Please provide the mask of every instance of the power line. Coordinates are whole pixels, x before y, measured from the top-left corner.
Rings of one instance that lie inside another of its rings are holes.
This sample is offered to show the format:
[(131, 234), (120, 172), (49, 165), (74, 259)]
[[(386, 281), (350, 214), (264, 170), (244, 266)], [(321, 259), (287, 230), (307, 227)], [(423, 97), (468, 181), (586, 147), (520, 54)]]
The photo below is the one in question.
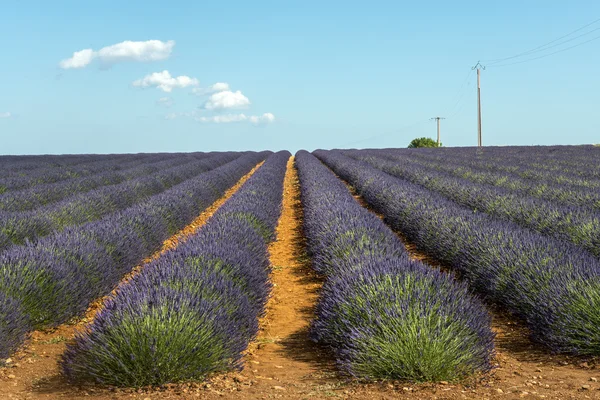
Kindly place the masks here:
[[(449, 115), (448, 119), (451, 119), (458, 115), (460, 113), (461, 113), (467, 103), (464, 101), (462, 101), (460, 105), (460, 107), (456, 108), (456, 111)], [(465, 91), (461, 97), (463, 99), (464, 99), (464, 95), (468, 92)], [(471, 83), (469, 83), (468, 87), (471, 87)]]
[(426, 120), (421, 120), (414, 123), (386, 133), (375, 135), (362, 139), (346, 143), (341, 145), (341, 147), (345, 147), (351, 145), (379, 138), (402, 132), (415, 127), (429, 121), (429, 119), (424, 119)]
[(591, 39), (563, 49), (547, 54), (533, 58), (516, 62), (504, 64), (499, 64), (501, 65), (495, 64), (488, 67), (495, 68), (508, 66), (513, 65), (520, 64), (548, 57), (565, 51), (578, 47), (596, 40), (600, 39), (600, 35)]
[[(447, 110), (446, 109), (446, 114), (449, 114), (453, 112), (456, 108), (464, 96), (466, 92), (466, 90), (465, 89), (471, 85), (471, 83), (470, 79), (474, 71), (470, 70), (455, 96), (453, 98), (453, 106)], [(464, 85), (467, 84), (467, 86)]]
[[(553, 45), (544, 48), (536, 51), (532, 51), (527, 54), (527, 55), (531, 55), (554, 48), (573, 41), (587, 35), (600, 30), (600, 27), (599, 27), (583, 34), (577, 36)], [(515, 59), (513, 58), (518, 58), (521, 56), (515, 56), (504, 59), (504, 60)], [(499, 63), (501, 61), (499, 61), (494, 63), (488, 64), (493, 66), (494, 65)]]
[(549, 49), (571, 41), (600, 29), (598, 28), (561, 43), (548, 47), (549, 45), (553, 44), (598, 22), (600, 22), (600, 18), (599, 18), (569, 33), (551, 41), (546, 43), (524, 52), (508, 57), (503, 58), (484, 61), (489, 65), (494, 64), (516, 58), (529, 55)]
[[(600, 35), (590, 39), (562, 49), (536, 57), (509, 63), (502, 63), (502, 62), (528, 56), (549, 50), (573, 41), (600, 30), (600, 27), (591, 30), (571, 38), (564, 40), (574, 34), (583, 30), (596, 23), (600, 22), (599, 18), (567, 34), (541, 45), (521, 53), (508, 57), (489, 60), (485, 62), (489, 68), (497, 68), (529, 62), (551, 56), (586, 44), (596, 40), (600, 39)], [(476, 69), (478, 77), (477, 93), (478, 135), (478, 146), (482, 146), (481, 111), (480, 69), (487, 69), (479, 61), (469, 72), (453, 98), (453, 106), (448, 111), (447, 115), (450, 114), (448, 118), (452, 118), (464, 109), (465, 102), (460, 108), (459, 106), (466, 93), (466, 88), (470, 87), (472, 82), (469, 80)], [(427, 122), (429, 120), (422, 120), (393, 131), (346, 143), (341, 146), (343, 147), (387, 136), (405, 131)], [(438, 124), (438, 142), (440, 141), (439, 134), (439, 125), (441, 117), (435, 117)]]

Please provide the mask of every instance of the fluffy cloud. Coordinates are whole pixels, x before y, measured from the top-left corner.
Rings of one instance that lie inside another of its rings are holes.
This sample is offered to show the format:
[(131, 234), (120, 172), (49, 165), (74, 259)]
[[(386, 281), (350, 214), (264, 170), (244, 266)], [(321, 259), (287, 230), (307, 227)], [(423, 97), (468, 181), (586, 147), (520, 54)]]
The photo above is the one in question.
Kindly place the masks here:
[(196, 121), (208, 123), (210, 122), (215, 123), (223, 123), (240, 122), (248, 120), (247, 116), (243, 114), (229, 114), (225, 115), (219, 115), (208, 117), (196, 117)]
[(222, 114), (210, 116), (202, 116), (199, 111), (194, 111), (192, 112), (176, 112), (165, 115), (165, 119), (170, 119), (168, 120), (184, 117), (191, 118), (202, 123), (231, 123), (248, 122), (257, 125), (265, 125), (274, 121), (276, 117), (271, 113), (265, 113), (262, 115), (257, 116), (247, 115), (242, 113), (238, 114)]
[(80, 51), (74, 52), (72, 57), (68, 59), (61, 61), (59, 65), (63, 69), (82, 68), (90, 64), (95, 56), (94, 50), (90, 49), (85, 49)]
[(232, 92), (232, 91), (227, 90), (212, 94), (204, 105), (204, 109), (218, 111), (229, 109), (240, 109), (247, 108), (250, 104), (249, 99), (241, 93), (241, 91)]
[(196, 88), (192, 89), (192, 93), (202, 96), (203, 95), (207, 95), (219, 92), (231, 90), (228, 83), (218, 82), (206, 88)]
[(11, 117), (11, 113), (9, 112), (0, 112), (0, 118), (9, 118)]
[(260, 116), (247, 116), (243, 114), (237, 114), (217, 115), (209, 117), (196, 117), (195, 119), (200, 122), (207, 123), (221, 123), (244, 122), (248, 121), (253, 124), (257, 125), (261, 125), (271, 123), (276, 119), (272, 113), (265, 113)]
[(149, 40), (147, 41), (126, 41), (105, 47), (97, 51), (90, 49), (86, 49), (74, 52), (72, 57), (61, 61), (58, 65), (63, 69), (67, 69), (82, 68), (88, 66), (95, 58), (106, 65), (111, 65), (116, 63), (129, 61), (146, 62), (163, 60), (169, 58), (176, 41), (170, 41), (164, 42), (157, 40)]
[(156, 101), (156, 104), (162, 106), (169, 108), (170, 107), (174, 104), (174, 100), (170, 97), (162, 97)]
[(165, 70), (161, 72), (157, 72), (147, 75), (143, 78), (135, 81), (131, 85), (144, 88), (151, 87), (156, 87), (165, 92), (171, 92), (175, 88), (184, 88), (190, 86), (196, 86), (200, 83), (196, 78), (192, 78), (185, 76), (172, 77), (169, 71)]
[(275, 116), (271, 113), (265, 113), (261, 116), (253, 116), (249, 117), (250, 122), (254, 124), (267, 124), (272, 122), (275, 120)]

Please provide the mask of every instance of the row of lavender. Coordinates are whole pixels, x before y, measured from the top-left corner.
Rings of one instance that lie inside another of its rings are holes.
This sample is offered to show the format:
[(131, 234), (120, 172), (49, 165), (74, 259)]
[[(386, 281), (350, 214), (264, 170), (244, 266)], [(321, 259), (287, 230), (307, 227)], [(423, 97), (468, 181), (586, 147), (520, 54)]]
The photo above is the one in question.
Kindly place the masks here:
[(0, 210), (9, 211), (23, 211), (32, 210), (64, 199), (68, 197), (87, 192), (103, 186), (114, 185), (133, 179), (192, 162), (206, 157), (204, 154), (192, 154), (166, 158), (162, 157), (139, 160), (121, 166), (117, 169), (112, 161), (98, 172), (83, 176), (79, 176), (51, 183), (34, 185), (25, 189), (10, 191), (0, 194)]
[(315, 151), (316, 155), (334, 170), (338, 175), (352, 184), (372, 207), (384, 215), (387, 223), (402, 232), (422, 250), (459, 271), (477, 291), (525, 320), (531, 329), (532, 337), (556, 351), (580, 354), (600, 354), (600, 263), (597, 258), (569, 243), (536, 233), (511, 222), (498, 219), (484, 213), (476, 213), (424, 187), (385, 173), (364, 162), (347, 157), (338, 152)]
[(523, 195), (501, 187), (473, 182), (436, 169), (426, 167), (398, 157), (393, 161), (383, 156), (373, 156), (359, 152), (347, 152), (355, 158), (365, 161), (384, 172), (422, 186), (476, 212), (484, 212), (499, 218), (517, 223), (522, 226), (561, 240), (569, 241), (596, 256), (600, 256), (600, 212), (594, 208), (562, 204), (543, 198)]
[(224, 154), (222, 159), (212, 157), (215, 166), (220, 166), (181, 183), (143, 202), (109, 215), (100, 220), (73, 227), (41, 239), (37, 242), (11, 248), (0, 255), (0, 359), (7, 357), (23, 340), (27, 332), (37, 328), (59, 324), (85, 311), (91, 301), (110, 292), (125, 273), (159, 248), (164, 240), (193, 220), (200, 212), (210, 205), (260, 161), (267, 157), (269, 152), (249, 153), (227, 163), (231, 158), (231, 154)]
[[(588, 152), (584, 160), (574, 165), (564, 165), (557, 160), (571, 160), (570, 153), (554, 147), (553, 151), (531, 147), (529, 151), (531, 157), (511, 157), (511, 148), (505, 149), (497, 155), (490, 154), (487, 149), (479, 152), (462, 148), (453, 148), (437, 154), (425, 151), (410, 151), (406, 149), (395, 149), (391, 153), (416, 160), (434, 162), (439, 165), (454, 164), (457, 168), (464, 169), (466, 174), (478, 171), (493, 173), (502, 173), (507, 174), (512, 178), (531, 183), (543, 182), (551, 185), (558, 184), (578, 189), (600, 186), (600, 178), (593, 170), (597, 167), (594, 159), (598, 158), (600, 152), (597, 147), (592, 147), (594, 152)], [(536, 161), (536, 158), (542, 158), (542, 161)]]
[(301, 150), (295, 157), (301, 183), (301, 193), (304, 210), (304, 230), (314, 268), (326, 276), (312, 329), (312, 338), (331, 347), (342, 370), (354, 376), (373, 379), (407, 379), (415, 381), (453, 380), (465, 377), (475, 372), (488, 370), (493, 352), (493, 334), (490, 327), (491, 320), (480, 301), (471, 295), (466, 285), (456, 281), (449, 275), (410, 259), (398, 237), (374, 214), (361, 207), (345, 186), (332, 172), (310, 153)]
[(231, 161), (240, 156), (240, 153), (231, 152), (219, 153), (184, 164), (125, 181), (119, 184), (103, 186), (93, 190), (66, 198), (61, 201), (29, 211), (19, 212), (0, 211), (0, 251), (5, 250), (13, 246), (36, 241), (40, 238), (60, 231), (70, 226), (74, 226), (93, 221), (146, 200), (152, 196), (161, 193), (177, 184)]
[[(430, 149), (423, 149), (413, 153), (416, 157), (426, 156), (435, 157), (446, 156), (470, 159), (473, 163), (484, 163), (490, 161), (500, 164), (505, 160), (509, 165), (516, 164), (524, 168), (522, 172), (530, 172), (535, 173), (539, 171), (554, 172), (561, 176), (565, 176), (600, 179), (600, 165), (590, 162), (599, 157), (600, 149), (596, 146), (580, 146), (518, 146), (478, 148), (474, 147), (448, 148), (439, 148), (434, 151)], [(412, 153), (407, 149), (395, 149), (407, 153)]]
[[(522, 167), (513, 165), (519, 173), (515, 172), (499, 171), (496, 165), (507, 165), (507, 160), (495, 163), (487, 163), (483, 165), (473, 165), (466, 159), (459, 159), (453, 157), (449, 159), (434, 159), (422, 158), (413, 160), (423, 166), (445, 172), (476, 183), (496, 186), (507, 189), (516, 194), (536, 197), (564, 205), (575, 205), (589, 208), (594, 211), (600, 211), (600, 180), (576, 178), (562, 175), (555, 172), (542, 172), (535, 174), (524, 172)], [(397, 160), (402, 156), (398, 155), (390, 156)], [(527, 177), (521, 177), (523, 173)]]
[[(464, 152), (460, 158), (458, 154), (448, 154), (444, 157), (422, 154), (416, 151), (410, 152), (383, 150), (371, 150), (367, 151), (352, 152), (367, 155), (379, 156), (403, 163), (415, 164), (422, 168), (429, 168), (432, 172), (439, 171), (477, 183), (497, 186), (517, 194), (537, 197), (564, 205), (577, 205), (590, 208), (600, 211), (600, 180), (596, 179), (567, 176), (553, 171), (538, 171), (534, 173), (526, 169), (531, 165), (523, 160), (518, 163), (513, 163), (508, 160), (491, 161), (486, 158), (485, 162), (475, 162)], [(588, 161), (593, 164), (593, 159)]]
[[(109, 170), (119, 170), (140, 162), (153, 159), (157, 161), (164, 159), (172, 158), (174, 155), (158, 153), (151, 154), (125, 155), (108, 157), (92, 155), (81, 156), (81, 162), (70, 164), (62, 162), (57, 164), (39, 161), (25, 164), (21, 163), (6, 162), (3, 168), (0, 168), (0, 193), (32, 187), (39, 184), (51, 183), (73, 178), (86, 176)], [(68, 156), (56, 156), (59, 160), (68, 159)], [(6, 157), (0, 156), (1, 159)]]
[(147, 156), (144, 154), (84, 154), (74, 154), (70, 155), (0, 155), (0, 171), (5, 172), (9, 172), (26, 173), (34, 170), (54, 168), (63, 168), (98, 161), (122, 159), (121, 160)]
[(75, 342), (68, 347), (61, 364), (64, 373), (72, 381), (87, 381), (120, 386), (136, 386), (155, 385), (186, 380), (200, 380), (210, 372), (239, 367), (242, 352), (258, 331), (258, 319), (264, 312), (264, 307), (270, 290), (269, 273), (270, 268), (267, 246), (274, 238), (274, 232), (281, 208), (284, 176), (289, 152), (279, 152), (269, 157), (241, 188), (224, 204), (194, 236), (148, 265), (110, 299), (87, 331), (76, 337)]

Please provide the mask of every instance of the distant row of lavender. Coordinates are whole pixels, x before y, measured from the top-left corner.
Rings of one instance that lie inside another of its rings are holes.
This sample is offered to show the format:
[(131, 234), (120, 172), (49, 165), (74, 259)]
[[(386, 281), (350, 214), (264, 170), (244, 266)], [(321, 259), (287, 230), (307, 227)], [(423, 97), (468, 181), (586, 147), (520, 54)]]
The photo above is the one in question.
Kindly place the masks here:
[(600, 256), (600, 212), (589, 207), (559, 204), (553, 201), (538, 197), (528, 196), (499, 187), (480, 183), (475, 183), (467, 179), (456, 177), (449, 173), (421, 166), (406, 160), (398, 159), (393, 161), (382, 157), (376, 157), (364, 155), (360, 152), (349, 152), (353, 157), (366, 161), (375, 167), (391, 175), (404, 179), (440, 194), (461, 205), (469, 208), (476, 212), (484, 212), (499, 218), (517, 223), (522, 226), (559, 239), (571, 242), (596, 256)]
[[(600, 180), (575, 178), (557, 174), (553, 171), (546, 171), (533, 173), (525, 170), (523, 165), (527, 165), (525, 161), (520, 164), (510, 164), (505, 160), (494, 163), (475, 165), (466, 158), (446, 157), (427, 157), (415, 152), (406, 154), (396, 151), (361, 151), (344, 154), (371, 155), (381, 157), (401, 163), (413, 165), (426, 169), (432, 173), (442, 172), (480, 184), (493, 185), (523, 196), (531, 196), (564, 205), (576, 205), (600, 211)], [(500, 165), (503, 169), (498, 168)]]
[[(600, 178), (596, 172), (597, 166), (594, 160), (598, 158), (599, 151), (597, 147), (592, 147), (587, 156), (581, 161), (574, 163), (570, 155), (559, 148), (554, 148), (550, 150), (542, 150), (532, 146), (529, 151), (529, 158), (523, 155), (511, 156), (513, 150), (507, 149), (495, 156), (489, 153), (487, 148), (480, 151), (470, 149), (456, 148), (436, 153), (425, 151), (406, 151), (410, 149), (383, 150), (407, 159), (418, 160), (451, 166), (461, 169), (465, 169), (466, 173), (473, 171), (507, 174), (512, 178), (535, 184), (542, 182), (553, 185), (557, 184), (575, 188), (598, 187), (600, 183)], [(571, 164), (564, 165), (560, 160), (569, 160)]]
[(270, 156), (242, 187), (224, 204), (194, 236), (148, 265), (136, 276), (119, 290), (98, 315), (88, 331), (76, 337), (75, 342), (69, 345), (61, 363), (63, 371), (70, 380), (78, 382), (85, 381), (120, 386), (134, 386), (157, 385), (172, 382), (203, 379), (209, 372), (238, 367), (241, 355), (258, 330), (258, 317), (262, 315), (270, 289), (267, 244), (274, 239), (274, 232), (280, 213), (286, 163), (290, 156), (289, 152), (280, 152)]
[[(56, 162), (45, 162), (41, 159), (33, 162), (22, 163), (6, 161), (0, 171), (0, 193), (32, 187), (39, 184), (58, 182), (62, 180), (86, 176), (109, 170), (119, 170), (152, 159), (157, 161), (173, 157), (173, 155), (157, 153), (150, 154), (107, 156), (88, 155), (78, 156), (79, 162), (73, 163), (67, 163), (70, 156), (56, 156)], [(1, 161), (9, 156), (0, 156)], [(39, 158), (44, 156), (35, 156)]]
[(352, 184), (372, 207), (384, 215), (387, 223), (404, 234), (422, 250), (459, 271), (475, 289), (524, 319), (530, 328), (533, 338), (557, 351), (579, 354), (600, 354), (600, 263), (598, 259), (570, 243), (539, 234), (516, 224), (465, 208), (439, 194), (420, 186), (385, 173), (364, 162), (350, 158), (338, 152), (315, 151), (315, 154), (334, 170), (338, 175)]
[(68, 154), (66, 155), (0, 155), (0, 171), (5, 172), (10, 172), (14, 171), (27, 173), (28, 172), (41, 169), (47, 170), (51, 168), (61, 168), (79, 165), (92, 162), (111, 160), (128, 160), (142, 158), (148, 156), (148, 154)]
[(513, 164), (520, 165), (525, 173), (540, 171), (553, 172), (561, 176), (579, 177), (587, 179), (593, 178), (600, 179), (600, 165), (593, 161), (598, 159), (600, 150), (597, 146), (589, 146), (523, 146), (489, 147), (482, 148), (472, 147), (425, 149), (416, 150), (412, 149), (394, 149), (400, 153), (411, 154), (416, 157), (454, 157), (467, 160), (471, 163), (479, 164), (491, 162), (497, 166), (504, 161), (509, 169)]
[(314, 269), (327, 276), (316, 311), (316, 320), (313, 324), (312, 335), (314, 339), (331, 347), (342, 370), (356, 377), (372, 379), (407, 379), (415, 381), (432, 381), (460, 379), (475, 372), (488, 370), (493, 352), (493, 334), (490, 327), (491, 319), (481, 302), (470, 294), (466, 284), (455, 281), (452, 276), (410, 259), (398, 237), (374, 214), (362, 207), (352, 196), (346, 187), (332, 172), (310, 153), (301, 150), (295, 157), (299, 173), (304, 214), (304, 230)]
[(269, 152), (248, 153), (227, 163), (232, 154), (224, 153), (221, 159), (216, 156), (211, 156), (215, 166), (222, 165), (183, 182), (143, 202), (109, 215), (100, 220), (68, 228), (61, 232), (41, 239), (37, 242), (11, 248), (0, 255), (0, 359), (6, 358), (22, 341), (27, 333), (33, 329), (60, 324), (85, 311), (91, 301), (110, 292), (125, 273), (159, 248), (164, 240), (192, 221), (203, 210), (209, 206), (259, 162), (268, 156)]
[(192, 154), (165, 159), (161, 157), (139, 161), (118, 169), (114, 168), (112, 161), (98, 173), (65, 179), (57, 182), (36, 185), (23, 189), (10, 191), (0, 194), (0, 210), (9, 211), (25, 211), (34, 209), (104, 186), (115, 185), (133, 179), (192, 162), (207, 157), (205, 154)]
[(60, 231), (70, 226), (74, 226), (93, 221), (146, 200), (152, 196), (161, 193), (177, 184), (238, 158), (241, 153), (229, 152), (215, 154), (184, 164), (125, 181), (119, 184), (104, 186), (90, 191), (66, 198), (61, 201), (29, 211), (19, 212), (0, 211), (0, 251), (5, 250), (13, 246), (36, 241), (40, 238)]

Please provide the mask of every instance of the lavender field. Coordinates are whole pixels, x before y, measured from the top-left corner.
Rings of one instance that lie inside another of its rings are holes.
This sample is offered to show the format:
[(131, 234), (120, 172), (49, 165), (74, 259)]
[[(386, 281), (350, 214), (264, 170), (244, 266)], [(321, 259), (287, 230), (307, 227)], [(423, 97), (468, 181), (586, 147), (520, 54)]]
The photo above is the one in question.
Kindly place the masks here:
[[(288, 214), (301, 221), (295, 232), (302, 238), (280, 251), (292, 253), (310, 267), (319, 285), (306, 330), (298, 334), (319, 349), (319, 357), (330, 360), (340, 380), (418, 382), (459, 382), (488, 376), (498, 365), (496, 314), (502, 312), (524, 329), (538, 352), (593, 361), (600, 353), (600, 148), (592, 146), (512, 147), (473, 148), (300, 150), (292, 160), (288, 151), (38, 156), (1, 156), (0, 166), (0, 359), (7, 368), (29, 346), (36, 333), (60, 328), (86, 318), (82, 328), (72, 330), (55, 362), (64, 383), (122, 387), (143, 387), (178, 382), (202, 382), (218, 374), (251, 369), (247, 358), (271, 314), (270, 302), (283, 296), (300, 301), (295, 288), (276, 296), (275, 273), (286, 266), (275, 265), (273, 245), (284, 240), (282, 232)], [(292, 209), (284, 200), (292, 190), (298, 190), (298, 205)], [(184, 230), (187, 235), (161, 251), (166, 243)], [(192, 223), (209, 208), (205, 223)], [(300, 316), (289, 311), (289, 321)]]

